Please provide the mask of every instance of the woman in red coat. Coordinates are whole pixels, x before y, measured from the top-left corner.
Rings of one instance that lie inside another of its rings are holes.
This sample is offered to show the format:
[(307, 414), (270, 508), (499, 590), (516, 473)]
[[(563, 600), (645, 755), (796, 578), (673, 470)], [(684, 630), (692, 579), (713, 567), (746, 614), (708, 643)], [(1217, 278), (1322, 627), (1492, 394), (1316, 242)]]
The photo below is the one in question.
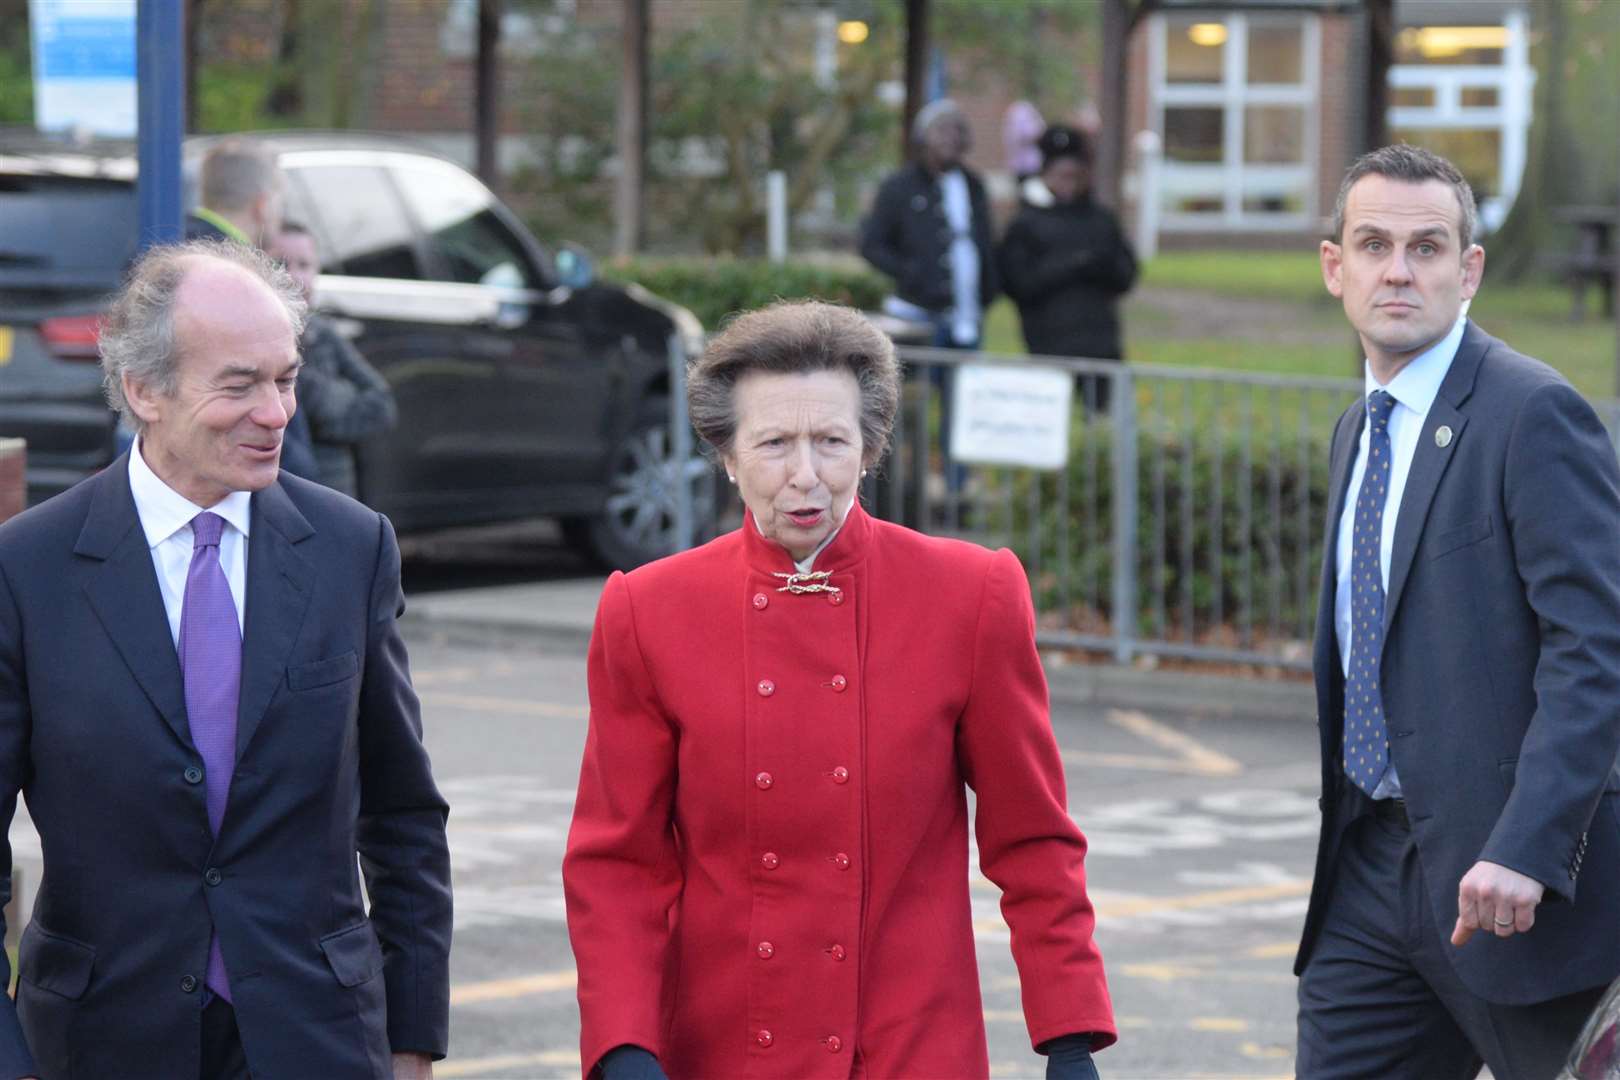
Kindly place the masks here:
[(584, 1072), (617, 1077), (987, 1077), (988, 1065), (969, 898), (967, 787), (977, 794), (974, 822), (983, 873), (1000, 888), (1032, 1046), (1048, 1056), (1048, 1077), (1096, 1077), (1089, 1054), (1116, 1036), (1083, 870), (1086, 841), (1066, 811), (1064, 777), (1051, 726), (1026, 577), (1013, 554), (919, 534), (866, 516), (856, 498), (859, 479), (886, 449), (898, 399), (898, 370), (890, 342), (853, 311), (821, 303), (780, 304), (739, 318), (695, 361), (688, 386), (693, 422), (738, 486), (749, 515), (739, 531), (607, 581), (589, 651), (590, 727), (564, 869), (570, 935), (578, 964)]

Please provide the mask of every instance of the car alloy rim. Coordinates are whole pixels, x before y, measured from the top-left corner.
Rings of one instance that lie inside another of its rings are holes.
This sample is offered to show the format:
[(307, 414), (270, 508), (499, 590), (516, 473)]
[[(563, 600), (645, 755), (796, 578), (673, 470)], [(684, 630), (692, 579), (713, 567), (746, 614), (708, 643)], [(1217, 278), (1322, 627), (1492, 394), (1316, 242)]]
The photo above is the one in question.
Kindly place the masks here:
[(710, 475), (710, 465), (700, 457), (691, 457), (679, 463), (670, 456), (668, 432), (663, 426), (653, 426), (633, 434), (624, 444), (611, 477), (606, 505), (607, 519), (619, 540), (641, 552), (673, 552), (675, 542), (676, 496), (682, 481), (691, 486), (693, 523), (701, 521), (712, 510), (712, 495), (709, 485), (696, 482)]

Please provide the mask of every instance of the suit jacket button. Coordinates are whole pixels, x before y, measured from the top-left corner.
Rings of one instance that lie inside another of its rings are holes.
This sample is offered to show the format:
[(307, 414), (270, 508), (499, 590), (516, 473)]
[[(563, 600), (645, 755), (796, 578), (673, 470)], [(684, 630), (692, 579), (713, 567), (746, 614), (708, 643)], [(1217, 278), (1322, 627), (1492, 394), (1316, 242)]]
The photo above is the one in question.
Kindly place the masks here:
[(841, 674), (837, 674), (832, 677), (830, 684), (831, 688), (836, 692), (843, 692), (847, 687), (847, 678)]
[(763, 610), (769, 605), (769, 598), (765, 593), (761, 592), (755, 594), (752, 599), (754, 609)]
[(763, 1048), (769, 1048), (774, 1043), (774, 1037), (769, 1030), (763, 1029), (756, 1034), (756, 1041), (759, 1046)]
[(761, 790), (768, 790), (774, 785), (774, 780), (772, 776), (769, 772), (761, 771), (756, 775), (755, 780), (756, 786)]
[(769, 960), (774, 954), (774, 947), (772, 943), (768, 941), (758, 943), (756, 951), (760, 959)]
[(838, 766), (833, 769), (831, 773), (831, 777), (834, 783), (842, 785), (848, 782), (850, 775), (849, 771), (846, 767)]
[(770, 679), (761, 679), (757, 685), (757, 691), (760, 696), (767, 697), (771, 696), (775, 690), (775, 685)]
[(826, 1047), (829, 1052), (836, 1053), (840, 1051), (842, 1047), (842, 1041), (838, 1036), (833, 1035), (825, 1038), (825, 1043)]
[(829, 954), (834, 961), (843, 961), (847, 958), (847, 953), (844, 947), (840, 944), (835, 944), (827, 950)]
[(181, 991), (188, 994), (192, 993), (196, 990), (198, 983), (197, 979), (193, 976), (188, 974), (182, 977), (179, 984)]
[(776, 852), (766, 852), (761, 857), (761, 864), (765, 870), (773, 870), (779, 867), (780, 863), (780, 858)]
[(827, 594), (828, 600), (833, 606), (838, 606), (844, 604), (844, 595), (842, 591)]
[(832, 862), (838, 870), (843, 871), (849, 869), (851, 862), (850, 858), (846, 853), (840, 852), (832, 856)]
[(203, 770), (199, 767), (195, 766), (190, 766), (185, 769), (183, 774), (185, 781), (189, 784), (195, 785), (201, 782), (204, 776)]
[(222, 875), (219, 869), (210, 867), (205, 873), (204, 878), (205, 882), (210, 886), (216, 886), (220, 885), (223, 879)]

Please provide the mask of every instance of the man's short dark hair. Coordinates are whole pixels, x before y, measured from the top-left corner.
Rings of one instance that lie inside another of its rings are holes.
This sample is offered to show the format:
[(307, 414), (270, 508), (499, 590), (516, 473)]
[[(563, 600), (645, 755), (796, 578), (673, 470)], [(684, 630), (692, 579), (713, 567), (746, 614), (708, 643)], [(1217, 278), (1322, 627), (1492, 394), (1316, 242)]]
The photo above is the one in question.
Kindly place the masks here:
[(1401, 143), (1386, 146), (1363, 154), (1348, 169), (1339, 189), (1334, 210), (1333, 239), (1342, 244), (1345, 209), (1350, 189), (1363, 177), (1374, 175), (1409, 183), (1421, 183), (1431, 180), (1439, 180), (1451, 186), (1459, 203), (1458, 233), (1461, 251), (1466, 251), (1473, 242), (1477, 229), (1477, 208), (1472, 188), (1459, 170), (1448, 160), (1424, 148)]

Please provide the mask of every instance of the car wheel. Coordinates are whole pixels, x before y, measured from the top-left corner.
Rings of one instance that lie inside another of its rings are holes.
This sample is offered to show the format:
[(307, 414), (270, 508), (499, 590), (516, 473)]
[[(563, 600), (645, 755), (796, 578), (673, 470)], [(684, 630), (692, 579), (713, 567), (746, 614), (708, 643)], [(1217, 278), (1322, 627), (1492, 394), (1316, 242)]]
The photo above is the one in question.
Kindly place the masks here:
[(583, 541), (587, 551), (609, 568), (627, 570), (676, 551), (676, 496), (683, 482), (692, 490), (693, 542), (707, 539), (712, 527), (715, 498), (712, 466), (698, 454), (676, 462), (671, 453), (666, 398), (647, 400), (638, 411), (636, 420), (615, 446), (609, 464), (605, 507), (595, 518), (565, 523), (565, 535)]

